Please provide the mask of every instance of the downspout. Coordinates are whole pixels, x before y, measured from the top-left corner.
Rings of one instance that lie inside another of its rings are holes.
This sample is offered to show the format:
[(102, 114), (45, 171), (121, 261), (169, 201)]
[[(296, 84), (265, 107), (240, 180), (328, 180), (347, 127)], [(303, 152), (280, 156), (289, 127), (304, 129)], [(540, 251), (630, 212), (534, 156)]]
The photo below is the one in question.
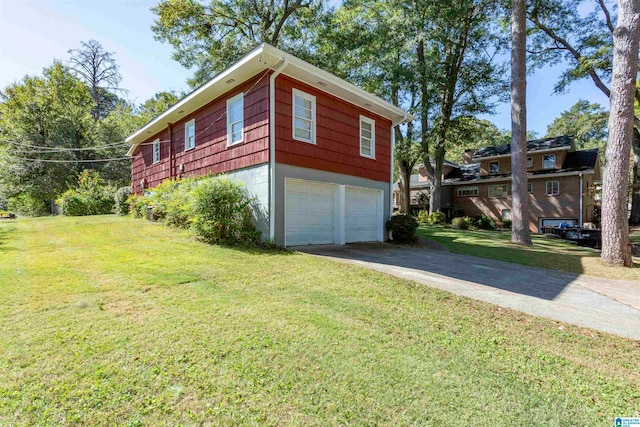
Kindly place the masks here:
[(275, 182), (276, 178), (275, 169), (275, 104), (275, 79), (284, 69), (288, 64), (288, 58), (284, 54), (283, 61), (274, 71), (270, 76), (269, 83), (269, 239), (275, 242)]
[(174, 170), (173, 165), (174, 161), (173, 156), (173, 142), (172, 138), (173, 130), (173, 123), (168, 123), (169, 138), (169, 179), (172, 179)]
[(581, 173), (579, 174), (580, 180), (580, 195), (579, 206), (580, 210), (579, 217), (579, 226), (582, 227), (583, 225), (583, 174)]
[(394, 172), (394, 162), (395, 140), (395, 127), (392, 121), (391, 132), (391, 139), (390, 137), (391, 145), (390, 168), (390, 207), (389, 216), (391, 217), (393, 214), (393, 210), (394, 188), (394, 182), (393, 178)]

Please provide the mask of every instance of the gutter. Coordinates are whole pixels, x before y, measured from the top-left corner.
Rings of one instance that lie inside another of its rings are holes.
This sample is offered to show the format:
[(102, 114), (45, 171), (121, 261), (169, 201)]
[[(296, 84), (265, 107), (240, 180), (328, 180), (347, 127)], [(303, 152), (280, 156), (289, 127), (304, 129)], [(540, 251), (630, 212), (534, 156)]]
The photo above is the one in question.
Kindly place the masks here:
[(275, 91), (275, 78), (288, 66), (288, 56), (285, 54), (282, 62), (274, 71), (270, 76), (269, 81), (269, 239), (274, 242), (275, 238), (275, 182), (276, 178), (275, 169)]
[(583, 220), (583, 175), (581, 172), (579, 175), (580, 179), (580, 183), (579, 188), (580, 186), (579, 203), (579, 210), (580, 208), (579, 217), (579, 225), (581, 228), (584, 223)]

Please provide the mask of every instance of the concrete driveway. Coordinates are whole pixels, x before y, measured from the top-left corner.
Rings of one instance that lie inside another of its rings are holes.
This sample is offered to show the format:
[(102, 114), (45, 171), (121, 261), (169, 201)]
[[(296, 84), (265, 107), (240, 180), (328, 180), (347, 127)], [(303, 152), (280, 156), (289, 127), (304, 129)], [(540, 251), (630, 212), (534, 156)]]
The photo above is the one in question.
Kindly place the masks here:
[(530, 314), (640, 340), (640, 283), (620, 281), (529, 267), (505, 262), (449, 253), (445, 251), (403, 247), (375, 243), (371, 244), (352, 244), (344, 246), (309, 246), (292, 248), (299, 251), (361, 266), (457, 294)]

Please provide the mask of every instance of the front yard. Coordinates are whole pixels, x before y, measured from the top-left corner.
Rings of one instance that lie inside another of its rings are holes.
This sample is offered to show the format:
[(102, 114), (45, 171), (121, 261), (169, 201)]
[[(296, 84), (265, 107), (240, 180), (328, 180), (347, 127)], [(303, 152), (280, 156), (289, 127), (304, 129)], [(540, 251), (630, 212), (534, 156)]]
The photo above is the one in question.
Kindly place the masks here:
[[(531, 234), (533, 246), (528, 248), (510, 243), (511, 235), (510, 231), (464, 230), (458, 230), (442, 226), (429, 226), (421, 225), (418, 230), (418, 235), (435, 241), (441, 244), (452, 252), (532, 266), (614, 279), (640, 281), (640, 269), (616, 268), (606, 266), (600, 262), (600, 252), (593, 249), (580, 247), (572, 243), (556, 238), (535, 234)], [(631, 235), (633, 241), (637, 235)]]
[(193, 241), (190, 236), (139, 220), (105, 216), (81, 218), (49, 218), (0, 222), (0, 425), (453, 425), (611, 425), (616, 416), (640, 416), (640, 343), (533, 317), (462, 298), (382, 274), (297, 253), (248, 251), (209, 246)]

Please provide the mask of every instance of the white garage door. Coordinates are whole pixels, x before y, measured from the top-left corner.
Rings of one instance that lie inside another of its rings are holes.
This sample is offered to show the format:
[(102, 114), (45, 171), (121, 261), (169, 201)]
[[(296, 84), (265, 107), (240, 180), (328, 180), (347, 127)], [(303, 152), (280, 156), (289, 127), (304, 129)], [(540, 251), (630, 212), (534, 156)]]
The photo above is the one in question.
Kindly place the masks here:
[(337, 185), (290, 179), (285, 180), (285, 246), (290, 246), (314, 244), (332, 244), (335, 240), (335, 199)]
[(345, 194), (345, 240), (347, 243), (354, 242), (361, 242), (376, 241), (381, 239), (382, 215), (382, 202), (381, 191), (368, 189), (359, 187), (346, 187)]

